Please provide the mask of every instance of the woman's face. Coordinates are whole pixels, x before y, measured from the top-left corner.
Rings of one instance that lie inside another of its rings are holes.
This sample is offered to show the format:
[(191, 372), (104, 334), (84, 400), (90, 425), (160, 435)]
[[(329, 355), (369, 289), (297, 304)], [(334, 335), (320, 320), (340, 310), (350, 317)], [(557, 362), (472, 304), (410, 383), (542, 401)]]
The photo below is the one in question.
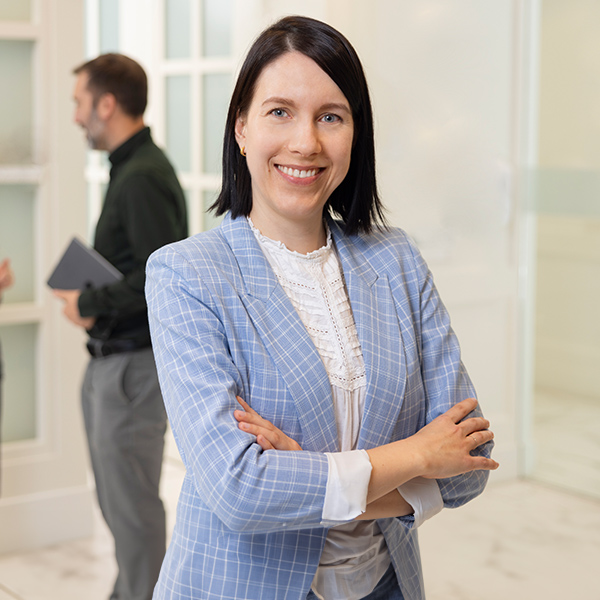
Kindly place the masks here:
[(236, 124), (236, 138), (240, 147), (245, 149), (248, 168), (251, 176), (253, 205), (250, 217), (264, 235), (278, 238), (280, 229), (292, 226), (321, 227), (323, 208), (330, 195), (346, 176), (350, 163), (354, 129), (351, 108), (345, 96), (334, 82), (313, 60), (298, 52), (288, 52), (265, 67), (257, 81), (253, 98), (247, 113), (238, 117)]

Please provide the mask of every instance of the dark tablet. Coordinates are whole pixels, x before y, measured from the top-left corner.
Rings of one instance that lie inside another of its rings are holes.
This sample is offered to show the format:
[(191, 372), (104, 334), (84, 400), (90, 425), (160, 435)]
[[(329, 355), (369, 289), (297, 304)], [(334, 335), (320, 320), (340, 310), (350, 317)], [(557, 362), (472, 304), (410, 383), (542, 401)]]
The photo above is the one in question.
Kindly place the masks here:
[(73, 238), (48, 280), (47, 283), (52, 289), (83, 290), (90, 287), (100, 287), (111, 284), (123, 279), (123, 274), (97, 252), (83, 243), (78, 238)]

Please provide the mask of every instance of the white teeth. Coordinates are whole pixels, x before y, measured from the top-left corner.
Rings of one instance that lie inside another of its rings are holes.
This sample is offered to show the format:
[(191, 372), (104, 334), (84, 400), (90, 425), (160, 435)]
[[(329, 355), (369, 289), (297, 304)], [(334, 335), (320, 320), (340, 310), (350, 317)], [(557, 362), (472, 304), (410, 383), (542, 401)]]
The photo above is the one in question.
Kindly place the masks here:
[(304, 178), (311, 177), (316, 175), (319, 169), (302, 170), (296, 169), (292, 169), (284, 166), (278, 165), (278, 169), (284, 173), (291, 176), (298, 178)]

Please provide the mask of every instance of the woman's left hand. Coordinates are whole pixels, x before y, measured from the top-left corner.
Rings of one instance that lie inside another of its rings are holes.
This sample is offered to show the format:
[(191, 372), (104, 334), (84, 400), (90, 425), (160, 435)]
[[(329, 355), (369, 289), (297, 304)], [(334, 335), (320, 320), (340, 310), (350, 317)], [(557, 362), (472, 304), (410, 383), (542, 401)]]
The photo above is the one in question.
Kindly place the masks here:
[(238, 395), (237, 400), (244, 410), (234, 410), (234, 416), (238, 423), (238, 427), (243, 431), (253, 434), (256, 438), (256, 442), (261, 446), (263, 450), (278, 450), (297, 451), (302, 450), (299, 444), (276, 427), (269, 421), (263, 418), (242, 399)]

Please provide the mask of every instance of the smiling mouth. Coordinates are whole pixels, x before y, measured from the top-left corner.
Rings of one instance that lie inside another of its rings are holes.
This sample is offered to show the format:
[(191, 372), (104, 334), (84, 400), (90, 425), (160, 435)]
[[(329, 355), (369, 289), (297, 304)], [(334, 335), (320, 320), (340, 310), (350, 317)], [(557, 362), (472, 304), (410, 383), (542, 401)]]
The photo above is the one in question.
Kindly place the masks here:
[(320, 172), (321, 168), (305, 169), (290, 168), (281, 165), (277, 165), (277, 169), (278, 169), (283, 173), (289, 176), (302, 179), (315, 176)]

